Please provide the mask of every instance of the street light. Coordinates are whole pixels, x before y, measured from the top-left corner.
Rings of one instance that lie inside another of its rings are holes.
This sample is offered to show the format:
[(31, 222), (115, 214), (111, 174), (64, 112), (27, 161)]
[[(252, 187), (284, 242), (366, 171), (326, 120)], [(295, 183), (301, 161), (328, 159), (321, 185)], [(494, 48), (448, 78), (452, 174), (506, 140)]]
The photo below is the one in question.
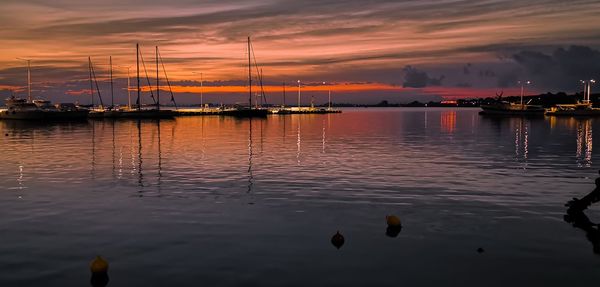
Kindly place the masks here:
[[(201, 105), (202, 109), (204, 109), (203, 98), (203, 73), (198, 73), (200, 74), (200, 95)], [(194, 74), (199, 74), (195, 72), (194, 72), (191, 73)]]
[(591, 89), (591, 85), (595, 83), (595, 79), (591, 79), (587, 81), (583, 80), (580, 80), (580, 81), (584, 86), (584, 103), (589, 103), (590, 101)]
[(26, 61), (27, 63), (27, 69), (28, 93), (28, 102), (32, 102), (31, 93), (31, 81), (30, 64), (31, 60), (29, 59), (20, 58), (16, 58), (16, 59)]
[(529, 80), (524, 82), (520, 81), (517, 83), (521, 84), (520, 102), (521, 109), (524, 109), (523, 101), (524, 93), (524, 84), (529, 85), (531, 84), (531, 80), (530, 82)]
[[(331, 110), (331, 89), (329, 85), (328, 88), (328, 110)], [(327, 84), (325, 83), (327, 82), (323, 82), (323, 85)]]

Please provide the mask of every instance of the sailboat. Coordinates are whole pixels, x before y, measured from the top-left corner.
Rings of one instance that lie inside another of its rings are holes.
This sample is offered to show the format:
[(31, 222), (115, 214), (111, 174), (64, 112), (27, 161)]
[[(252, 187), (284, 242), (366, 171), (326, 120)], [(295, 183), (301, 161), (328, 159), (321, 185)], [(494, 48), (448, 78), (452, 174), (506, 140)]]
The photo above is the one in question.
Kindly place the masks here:
[(250, 37), (247, 38), (248, 54), (248, 82), (249, 86), (248, 103), (248, 107), (239, 107), (231, 109), (227, 109), (223, 111), (223, 114), (232, 116), (241, 117), (264, 117), (268, 115), (268, 110), (260, 107), (258, 107), (258, 102), (254, 108), (252, 102), (252, 64), (251, 62), (252, 50)]
[[(141, 103), (140, 69), (140, 53), (139, 44), (136, 44), (136, 61), (137, 95), (136, 105), (135, 108), (129, 106), (127, 109), (119, 110), (102, 111), (98, 113), (94, 112), (90, 112), (90, 117), (117, 118), (152, 118), (156, 119), (163, 118), (172, 118), (176, 115), (176, 111), (161, 109), (160, 102), (160, 88), (159, 65), (159, 53), (158, 46), (156, 46), (156, 87), (157, 97), (155, 103), (144, 108)], [(175, 102), (171, 89), (171, 101)], [(170, 89), (170, 83), (167, 76), (166, 79)], [(147, 75), (148, 83), (150, 83)], [(164, 62), (163, 64), (163, 71), (164, 69)], [(152, 96), (154, 98), (153, 93)], [(145, 63), (144, 68), (145, 70)]]

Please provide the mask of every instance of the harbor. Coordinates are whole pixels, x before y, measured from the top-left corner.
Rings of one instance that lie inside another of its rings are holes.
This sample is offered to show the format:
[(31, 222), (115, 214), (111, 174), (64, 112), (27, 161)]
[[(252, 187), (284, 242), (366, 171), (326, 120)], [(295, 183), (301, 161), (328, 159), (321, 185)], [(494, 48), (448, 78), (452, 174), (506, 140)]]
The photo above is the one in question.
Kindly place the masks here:
[[(32, 121), (59, 120), (63, 121), (88, 119), (163, 119), (181, 116), (210, 116), (215, 115), (241, 117), (264, 117), (268, 115), (314, 114), (341, 113), (341, 110), (331, 108), (331, 89), (328, 93), (328, 108), (315, 107), (312, 97), (310, 106), (306, 107), (301, 106), (301, 85), (298, 79), (298, 107), (285, 107), (285, 84), (283, 88), (283, 105), (276, 107), (263, 107), (266, 95), (263, 85), (263, 77), (262, 70), (257, 63), (250, 36), (247, 40), (248, 105), (221, 105), (216, 108), (203, 103), (203, 93), (200, 89), (200, 107), (191, 107), (179, 109), (172, 88), (159, 47), (155, 45), (155, 85), (151, 83), (144, 58), (138, 43), (136, 43), (136, 98), (132, 103), (130, 76), (128, 67), (127, 80), (127, 105), (120, 105), (115, 102), (112, 55), (109, 60), (110, 105), (105, 104), (99, 84), (95, 66), (92, 59), (88, 57), (89, 86), (90, 106), (84, 106), (71, 103), (63, 103), (53, 104), (47, 99), (33, 99), (31, 93), (31, 62), (27, 59), (27, 99), (18, 98), (13, 95), (5, 101), (6, 108), (0, 108), (0, 119), (7, 120), (27, 120)], [(170, 106), (165, 106), (160, 103), (161, 83), (161, 70), (168, 89)], [(260, 71), (257, 76), (259, 91), (253, 91), (253, 69)], [(142, 90), (149, 92), (153, 103), (143, 103)], [(146, 79), (146, 87), (141, 83), (142, 78)], [(95, 105), (95, 99), (99, 104)]]

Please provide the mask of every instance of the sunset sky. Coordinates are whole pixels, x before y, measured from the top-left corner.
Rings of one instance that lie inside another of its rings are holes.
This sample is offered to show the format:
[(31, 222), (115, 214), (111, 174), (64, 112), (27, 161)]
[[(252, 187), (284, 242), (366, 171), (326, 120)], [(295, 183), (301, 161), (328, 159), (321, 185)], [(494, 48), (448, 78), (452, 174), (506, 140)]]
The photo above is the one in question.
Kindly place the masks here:
[(26, 75), (25, 62), (16, 58), (32, 59), (33, 96), (54, 100), (89, 102), (88, 55), (94, 62), (102, 95), (106, 100), (110, 95), (107, 82), (108, 57), (113, 56), (116, 95), (119, 102), (126, 102), (127, 65), (135, 75), (135, 42), (140, 43), (150, 76), (154, 80), (154, 45), (159, 46), (178, 101), (182, 103), (198, 103), (200, 72), (204, 79), (205, 102), (237, 102), (243, 100), (247, 76), (246, 36), (252, 36), (256, 60), (263, 70), (268, 102), (281, 103), (281, 82), (288, 82), (289, 104), (297, 90), (297, 80), (302, 80), (303, 102), (314, 96), (317, 103), (325, 102), (328, 89), (332, 90), (335, 102), (374, 103), (384, 100), (395, 102), (461, 97), (487, 97), (500, 90), (515, 94), (518, 80), (532, 80), (529, 93), (566, 91), (575, 92), (581, 89), (578, 79), (600, 77), (600, 1), (403, 1), (343, 1), (331, 0), (309, 1), (274, 0), (244, 1), (239, 0), (213, 1), (183, 0), (162, 1), (4, 0), (0, 3), (0, 95), (5, 97), (13, 92), (22, 96), (26, 95)]

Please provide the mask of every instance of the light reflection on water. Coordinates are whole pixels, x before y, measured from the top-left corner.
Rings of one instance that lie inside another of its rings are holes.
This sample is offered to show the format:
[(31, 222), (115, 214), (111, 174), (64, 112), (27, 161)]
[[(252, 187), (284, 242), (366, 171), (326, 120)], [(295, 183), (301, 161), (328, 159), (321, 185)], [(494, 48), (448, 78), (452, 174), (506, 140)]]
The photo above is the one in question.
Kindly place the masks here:
[[(592, 191), (597, 168), (592, 150), (594, 119), (480, 117), (475, 109), (346, 109), (343, 114), (271, 116), (266, 119), (241, 120), (223, 117), (194, 117), (155, 121), (98, 121), (36, 125), (22, 122), (0, 122), (2, 142), (0, 173), (0, 265), (6, 272), (0, 275), (0, 285), (39, 286), (85, 285), (89, 281), (86, 265), (98, 252), (111, 261), (111, 286), (174, 285), (345, 286), (447, 285), (459, 278), (462, 286), (540, 283), (552, 286), (590, 282), (600, 279), (598, 260), (584, 234), (562, 221), (565, 201)], [(386, 238), (385, 215), (396, 214), (402, 218), (403, 228), (397, 238)], [(337, 229), (344, 234), (347, 243), (338, 251), (328, 241)], [(598, 216), (597, 208), (591, 207), (590, 217)], [(485, 247), (485, 254), (474, 252), (479, 247)]]

